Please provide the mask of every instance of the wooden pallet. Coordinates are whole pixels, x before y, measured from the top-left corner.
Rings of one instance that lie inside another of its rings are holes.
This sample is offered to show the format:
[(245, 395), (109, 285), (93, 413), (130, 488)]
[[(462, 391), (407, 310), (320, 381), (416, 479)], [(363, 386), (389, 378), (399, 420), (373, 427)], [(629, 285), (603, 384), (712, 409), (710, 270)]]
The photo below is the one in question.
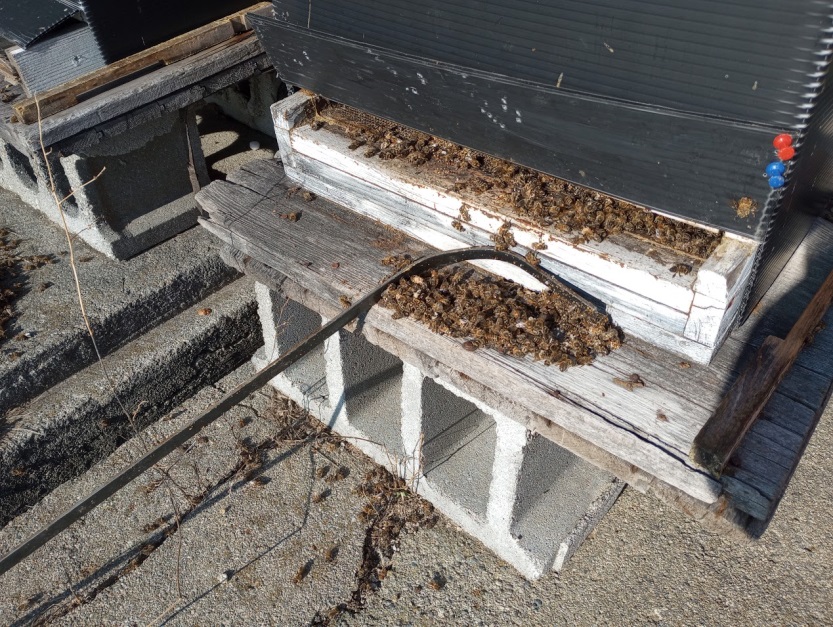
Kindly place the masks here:
[[(305, 122), (310, 96), (301, 92), (275, 105), (273, 112), (276, 132), (287, 173), (306, 188), (347, 207), (402, 230), (436, 248), (445, 249), (476, 245), (492, 245), (491, 238), (508, 219), (521, 255), (544, 243), (546, 248), (536, 252), (544, 267), (604, 303), (617, 325), (636, 336), (699, 363), (708, 363), (731, 329), (742, 304), (758, 246), (756, 242), (727, 233), (709, 259), (697, 259), (623, 232), (599, 242), (573, 243), (572, 237), (509, 212), (496, 192), (454, 192), (454, 175), (431, 174), (430, 180), (421, 168), (405, 161), (363, 158), (361, 150), (349, 150), (352, 139), (326, 128), (315, 130)], [(484, 267), (491, 268), (516, 281), (526, 281), (525, 274), (485, 263)], [(677, 276), (668, 269), (680, 263), (693, 268), (690, 273)]]
[(271, 4), (263, 2), (248, 9), (226, 17), (152, 47), (70, 81), (34, 97), (17, 102), (13, 106), (17, 121), (27, 124), (37, 123), (39, 105), (41, 118), (46, 118), (74, 106), (93, 95), (154, 69), (166, 66), (201, 52), (220, 46), (228, 46), (253, 35), (246, 15), (254, 11), (271, 10)]
[[(406, 361), (418, 361), (423, 369), (434, 369), (454, 385), (524, 423), (569, 450), (635, 486), (678, 505), (697, 518), (726, 520), (745, 525), (749, 520), (768, 521), (780, 500), (826, 403), (833, 379), (833, 365), (826, 356), (833, 348), (833, 313), (827, 312), (827, 327), (801, 355), (741, 444), (723, 475), (717, 480), (689, 459), (690, 446), (749, 357), (767, 334), (782, 334), (793, 322), (833, 264), (833, 253), (828, 244), (833, 232), (833, 225), (821, 221), (747, 324), (731, 334), (711, 365), (683, 364), (677, 356), (628, 336), (622, 348), (588, 365), (563, 371), (527, 360), (511, 358), (489, 350), (465, 351), (461, 341), (438, 335), (409, 319), (394, 320), (390, 311), (376, 306), (363, 321), (362, 331), (370, 339)], [(198, 200), (209, 215), (203, 225), (253, 260), (285, 276), (284, 288), (289, 296), (329, 317), (340, 310), (339, 297), (354, 299), (372, 289), (390, 270), (379, 262), (386, 255), (407, 252), (415, 256), (431, 248), (422, 242), (320, 198), (309, 203), (286, 191), (294, 185), (277, 162), (254, 162), (229, 177), (228, 182), (216, 182), (198, 194)], [(638, 372), (646, 386), (629, 391), (612, 383), (614, 378), (623, 378)], [(286, 212), (300, 212), (301, 219), (294, 223), (279, 217)]]

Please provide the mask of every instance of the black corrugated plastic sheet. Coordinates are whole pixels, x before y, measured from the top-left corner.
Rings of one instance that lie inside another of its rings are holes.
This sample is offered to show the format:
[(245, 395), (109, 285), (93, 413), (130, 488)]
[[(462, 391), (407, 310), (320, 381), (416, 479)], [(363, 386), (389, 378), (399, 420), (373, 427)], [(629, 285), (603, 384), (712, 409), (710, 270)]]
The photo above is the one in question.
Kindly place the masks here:
[(256, 0), (78, 0), (84, 10), (86, 20), (90, 25), (105, 59), (109, 63), (162, 42), (205, 24), (256, 4)]
[(53, 29), (70, 18), (75, 10), (55, 0), (0, 0), (0, 35), (9, 40), (23, 47), (28, 46)]
[(830, 2), (811, 0), (553, 0), (274, 0), (276, 17), (288, 23), (409, 54), (549, 85), (560, 84), (564, 89), (779, 127), (792, 125), (806, 89), (807, 77), (813, 70), (824, 29), (829, 27)]

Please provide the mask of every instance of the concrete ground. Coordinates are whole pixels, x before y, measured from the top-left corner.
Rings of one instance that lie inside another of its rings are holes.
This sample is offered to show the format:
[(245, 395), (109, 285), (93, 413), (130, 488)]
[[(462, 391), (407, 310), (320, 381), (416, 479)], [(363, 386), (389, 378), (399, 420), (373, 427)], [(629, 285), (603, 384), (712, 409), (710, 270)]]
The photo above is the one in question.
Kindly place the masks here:
[[(821, 625), (833, 623), (832, 532), (833, 411), (829, 406), (770, 528), (760, 541), (743, 545), (709, 534), (678, 511), (628, 489), (562, 572), (531, 583), (445, 519), (425, 515), (420, 502), (394, 489), (384, 503), (401, 507), (415, 516), (400, 533), (381, 534), (367, 508), (377, 501), (360, 487), (374, 467), (363, 455), (307, 425), (299, 412), (261, 391), (198, 437), (171, 469), (169, 481), (153, 470), (0, 579), (0, 622), (6, 624), (51, 623), (79, 625), (325, 624), (328, 613), (363, 590), (364, 606), (338, 615), (331, 625), (462, 625), (645, 624)], [(181, 412), (159, 422), (79, 479), (64, 485), (0, 532), (0, 550), (4, 550), (128, 462), (145, 447), (170, 432), (248, 372), (248, 366), (188, 401)]]
[[(349, 445), (320, 432), (295, 408), (265, 390), (254, 394), (161, 465), (145, 475), (0, 579), (0, 624), (133, 625), (306, 625), (327, 623), (349, 625), (485, 625), (628, 624), (691, 625), (833, 625), (833, 454), (833, 409), (827, 409), (770, 528), (760, 541), (741, 544), (712, 535), (681, 513), (652, 498), (627, 489), (561, 573), (529, 583), (477, 542), (388, 480), (375, 476), (372, 463)], [(67, 482), (0, 531), (0, 553), (14, 545), (180, 426), (251, 372), (248, 365), (193, 397), (78, 478)], [(215, 177), (273, 149), (265, 139), (261, 149), (239, 152), (245, 134), (205, 128), (204, 142), (216, 142)]]

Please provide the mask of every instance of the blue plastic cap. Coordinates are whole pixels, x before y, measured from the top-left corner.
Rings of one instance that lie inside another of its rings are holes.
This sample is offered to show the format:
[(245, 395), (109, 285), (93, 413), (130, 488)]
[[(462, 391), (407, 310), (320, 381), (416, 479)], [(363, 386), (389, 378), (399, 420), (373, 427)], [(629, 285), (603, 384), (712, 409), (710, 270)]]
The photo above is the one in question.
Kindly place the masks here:
[(783, 175), (786, 169), (785, 164), (781, 162), (772, 162), (767, 165), (766, 170), (766, 175), (769, 177), (779, 176), (779, 177)]
[(779, 175), (771, 176), (768, 181), (771, 188), (776, 189), (781, 188), (785, 183), (785, 178)]

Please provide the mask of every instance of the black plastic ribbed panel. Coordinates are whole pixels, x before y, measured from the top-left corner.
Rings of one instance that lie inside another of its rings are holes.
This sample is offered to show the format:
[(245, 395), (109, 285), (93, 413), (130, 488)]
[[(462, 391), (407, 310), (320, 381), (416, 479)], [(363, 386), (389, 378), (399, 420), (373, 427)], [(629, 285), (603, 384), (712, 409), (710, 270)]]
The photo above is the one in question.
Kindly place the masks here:
[(56, 0), (0, 0), (0, 36), (25, 48), (72, 16), (74, 10)]
[(105, 60), (109, 63), (162, 42), (212, 21), (254, 5), (257, 0), (125, 0), (117, 2), (113, 0), (79, 0), (84, 10), (86, 21), (90, 24)]
[(805, 78), (811, 72), (822, 29), (828, 26), (829, 3), (818, 0), (700, 0), (481, 0), (274, 0), (276, 17), (288, 23), (378, 47), (548, 85), (559, 83), (563, 89), (779, 127), (794, 125), (795, 108), (801, 104)]

